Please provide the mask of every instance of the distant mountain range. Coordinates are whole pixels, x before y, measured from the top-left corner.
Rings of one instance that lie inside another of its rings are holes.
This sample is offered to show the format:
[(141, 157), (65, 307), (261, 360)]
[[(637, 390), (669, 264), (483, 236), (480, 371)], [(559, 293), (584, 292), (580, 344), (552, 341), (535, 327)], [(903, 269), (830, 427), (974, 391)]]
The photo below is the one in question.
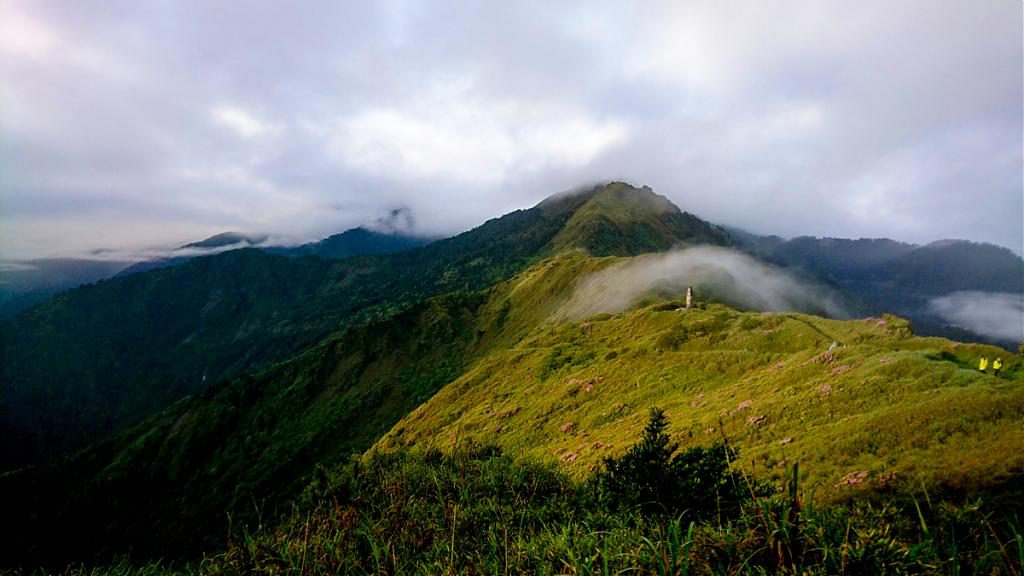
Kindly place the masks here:
[(125, 261), (119, 261), (65, 258), (49, 258), (0, 264), (0, 320), (14, 316), (49, 299), (59, 292), (112, 277), (133, 263)]
[[(126, 276), (142, 272), (179, 265), (199, 256), (214, 254), (228, 250), (262, 246), (270, 237), (265, 234), (244, 234), (236, 232), (224, 232), (200, 241), (184, 244), (164, 256), (138, 261), (78, 258), (40, 259), (10, 263), (6, 268), (0, 268), (0, 320), (12, 317), (51, 298), (59, 292), (116, 276)], [(386, 231), (377, 231), (362, 227), (351, 229), (316, 242), (290, 247), (267, 246), (262, 249), (272, 253), (291, 256), (317, 256), (323, 258), (343, 258), (360, 255), (392, 253), (428, 244), (433, 239), (401, 233), (390, 223), (400, 216), (411, 218), (405, 211), (400, 211), (398, 216), (391, 214), (381, 221), (389, 225)]]
[(1017, 315), (1021, 334), (1013, 339), (986, 335), (982, 329), (970, 330), (971, 326), (952, 326), (949, 319), (938, 312), (933, 304), (936, 298), (959, 293), (986, 293), (1024, 295), (1024, 260), (1006, 248), (960, 240), (944, 240), (922, 246), (883, 239), (847, 239), (800, 237), (788, 241), (777, 237), (756, 236), (738, 231), (731, 232), (741, 246), (765, 260), (805, 272), (839, 287), (861, 302), (861, 312), (866, 314), (895, 313), (913, 319), (917, 333), (991, 342), (1013, 349), (1024, 337), (1024, 321), (1019, 307), (1006, 312)]
[(191, 249), (206, 249), (221, 248), (230, 246), (235, 247), (247, 247), (256, 246), (266, 241), (269, 236), (264, 234), (258, 235), (248, 235), (235, 232), (224, 232), (210, 237), (201, 241), (188, 243), (180, 247), (179, 250)]
[[(210, 383), (266, 367), (322, 340), (327, 334), (387, 317), (429, 296), (457, 290), (478, 290), (506, 278), (548, 254), (579, 247), (601, 255), (627, 255), (693, 243), (728, 242), (719, 229), (681, 211), (647, 189), (638, 192), (621, 184), (549, 200), (530, 210), (519, 210), (452, 238), (395, 254), (369, 255), (334, 260), (278, 254), (249, 248), (190, 260), (171, 267), (116, 278), (71, 290), (7, 322), (2, 333), (0, 427), (6, 440), (0, 446), (0, 465), (6, 468), (81, 446), (96, 438), (125, 428), (181, 397), (205, 389)], [(338, 250), (382, 236), (364, 231), (344, 234), (309, 248)]]
[(268, 252), (292, 256), (317, 256), (323, 258), (338, 259), (361, 255), (374, 255), (396, 253), (429, 244), (433, 239), (396, 232), (382, 232), (363, 227), (358, 227), (329, 237), (320, 241), (289, 248), (267, 248)]

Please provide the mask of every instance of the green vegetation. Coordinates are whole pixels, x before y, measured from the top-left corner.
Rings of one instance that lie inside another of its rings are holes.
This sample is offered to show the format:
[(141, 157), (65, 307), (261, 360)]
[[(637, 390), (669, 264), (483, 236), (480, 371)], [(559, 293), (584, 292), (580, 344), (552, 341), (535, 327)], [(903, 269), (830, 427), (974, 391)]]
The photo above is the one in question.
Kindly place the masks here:
[[(643, 573), (710, 574), (1019, 573), (1024, 544), (1019, 527), (1024, 480), (1024, 360), (989, 346), (915, 336), (908, 322), (893, 315), (841, 322), (803, 314), (742, 312), (707, 299), (685, 310), (671, 287), (658, 288), (625, 312), (566, 322), (580, 280), (644, 250), (663, 250), (689, 239), (722, 240), (652, 193), (614, 184), (587, 192), (556, 197), (461, 236), (398, 254), (331, 261), (239, 251), (75, 290), (3, 327), (0, 422), (16, 434), (5, 438), (6, 451), (24, 437), (38, 443), (31, 456), (77, 445), (110, 430), (124, 429), (71, 455), (0, 474), (0, 505), (10, 535), (0, 540), (0, 567), (74, 567), (70, 573), (437, 573)], [(1006, 359), (999, 378), (975, 370), (982, 355)], [(56, 422), (52, 439), (38, 435), (47, 417)], [(11, 410), (41, 418), (32, 429)]]
[(15, 538), (3, 544), (20, 555), (54, 562), (128, 551), (144, 557), (178, 557), (221, 546), (230, 521), (243, 525), (265, 513), (272, 516), (302, 489), (302, 480), (318, 463), (336, 461), (365, 449), (395, 422), (459, 373), (468, 349), (477, 337), (473, 322), (485, 299), (480, 295), (453, 294), (417, 307), (390, 320), (351, 331), (256, 376), (245, 376), (209, 392), (182, 401), (131, 430), (63, 462), (44, 467), (30, 468), (0, 478), (0, 497), (9, 517), (32, 519)]
[[(640, 504), (650, 499), (615, 484), (648, 456), (618, 457), (641, 435), (649, 405), (661, 405), (671, 417), (667, 438), (649, 445), (662, 450), (680, 445), (689, 459), (663, 460), (666, 471), (684, 470), (727, 455), (723, 440), (743, 451), (736, 465), (752, 482), (781, 484), (792, 464), (798, 462), (817, 504), (930, 495), (940, 501), (987, 495), (1012, 500), (1023, 469), (1019, 443), (1024, 405), (1021, 359), (1008, 359), (1000, 379), (976, 373), (974, 359), (995, 349), (912, 336), (907, 323), (897, 318), (837, 321), (796, 314), (741, 313), (713, 303), (683, 312), (676, 301), (653, 304), (619, 315), (603, 315), (581, 323), (554, 323), (578, 279), (617, 260), (570, 252), (545, 261), (484, 292), (445, 295), (391, 318), (334, 337), (291, 360), (181, 402), (122, 435), (60, 463), (0, 477), (0, 493), (9, 517), (25, 519), (21, 533), (5, 542), (11, 557), (58, 562), (86, 558), (103, 559), (130, 550), (139, 558), (188, 558), (223, 547), (225, 535), (259, 523), (272, 527), (288, 511), (318, 466), (330, 467), (375, 444), (385, 451), (411, 445), (448, 451), (465, 444), (497, 444), (504, 452), (542, 462), (555, 462), (577, 482), (613, 457), (620, 463), (599, 479), (617, 503)], [(663, 506), (709, 512), (705, 486), (663, 484), (654, 490)], [(738, 499), (736, 493), (715, 503), (716, 514)], [(684, 499), (673, 503), (663, 496), (673, 490)]]
[[(800, 237), (785, 241), (777, 237), (760, 237), (735, 231), (731, 235), (744, 247), (760, 257), (807, 273), (814, 277), (833, 283), (858, 299), (865, 314), (895, 313), (911, 319), (918, 333), (971, 341), (985, 340), (983, 336), (948, 325), (929, 305), (933, 298), (959, 291), (971, 291), (1024, 294), (1024, 259), (1005, 248), (988, 244), (963, 241), (942, 241), (923, 246), (901, 243), (885, 239), (848, 239)], [(990, 338), (992, 342), (1013, 351), (1019, 343)]]
[(634, 507), (650, 512), (701, 518), (732, 516), (742, 502), (750, 495), (737, 473), (729, 471), (730, 464), (738, 454), (723, 443), (717, 443), (707, 448), (696, 446), (677, 454), (678, 444), (671, 441), (666, 431), (668, 420), (663, 410), (652, 407), (649, 420), (638, 443), (617, 458), (608, 457), (603, 460), (603, 471), (594, 477), (597, 492), (607, 500), (609, 505), (630, 508)]
[[(608, 203), (602, 186), (588, 192), (550, 199), (534, 209), (514, 212), (458, 236), (401, 253), (330, 261), (312, 257), (290, 258), (249, 249), (194, 259), (182, 265), (119, 278), (75, 289), (0, 326), (0, 471), (76, 448), (130, 426), (187, 395), (206, 389), (212, 383), (265, 368), (312, 346), (335, 332), (386, 318), (432, 296), (452, 291), (478, 291), (512, 276), (546, 256), (561, 252), (555, 239), (572, 216), (593, 199)], [(661, 243), (651, 247), (665, 249), (695, 235), (697, 226), (712, 227), (695, 219), (686, 226), (674, 220), (662, 227)], [(615, 183), (616, 195), (639, 202), (649, 193)]]
[[(576, 481), (552, 465), (511, 458), (495, 447), (467, 443), (448, 453), (435, 450), (374, 453), (329, 471), (321, 470), (291, 514), (281, 524), (245, 533), (232, 541), (226, 551), (183, 569), (181, 573), (225, 574), (622, 574), (788, 574), (827, 575), (894, 574), (1016, 574), (1024, 557), (1024, 536), (1012, 511), (990, 512), (973, 503), (960, 506), (888, 500), (817, 508), (805, 494), (795, 465), (781, 490), (758, 494), (744, 475), (731, 471), (725, 452), (695, 448), (673, 455), (663, 442), (661, 413), (648, 422), (647, 434), (620, 459), (610, 459), (584, 483)], [(723, 494), (746, 494), (729, 513), (660, 510), (623, 501), (601, 478), (624, 468), (634, 468), (631, 493), (642, 491), (652, 475), (671, 485), (700, 487), (713, 502)], [(665, 457), (692, 463), (684, 468), (666, 466)], [(631, 458), (658, 452), (659, 457), (646, 462)], [(162, 574), (161, 566), (151, 566), (150, 573)], [(125, 573), (118, 564), (109, 573)]]
[(578, 247), (596, 256), (613, 255), (623, 256), (662, 251), (685, 244), (729, 245), (730, 241), (726, 232), (680, 210), (667, 199), (654, 193), (647, 186), (639, 190), (618, 181), (595, 191), (592, 198), (575, 212), (552, 242), (555, 250), (559, 252)]
[[(546, 260), (515, 278), (480, 293), (453, 293), (422, 303), (394, 317), (340, 334), (288, 361), (255, 375), (247, 375), (178, 403), (132, 429), (67, 460), (0, 476), (0, 502), (9, 517), (26, 519), (18, 535), (0, 543), (0, 551), (15, 557), (56, 562), (87, 557), (107, 558), (129, 550), (142, 557), (189, 557), (221, 546), (229, 525), (242, 526), (264, 515), (274, 517), (288, 507), (316, 465), (341, 461), (368, 448), (398, 421), (492, 350), (503, 349), (521, 338), (565, 302), (575, 279), (605, 264), (576, 252)], [(97, 526), (96, 518), (110, 519)]]
[(672, 418), (669, 434), (684, 447), (706, 445), (726, 437), (744, 449), (740, 466), (755, 478), (779, 481), (790, 463), (799, 461), (809, 484), (817, 487), (816, 498), (834, 502), (878, 491), (918, 491), (923, 487), (933, 493), (974, 493), (1019, 477), (1024, 469), (1024, 453), (1019, 448), (1024, 432), (1024, 358), (1010, 358), (999, 378), (976, 371), (978, 357), (997, 355), (998, 348), (913, 336), (907, 322), (894, 317), (839, 321), (798, 314), (741, 313), (713, 303), (687, 312), (670, 303), (651, 305), (626, 314), (597, 316), (584, 323), (544, 325), (513, 347), (490, 354), (404, 419), (378, 444), (383, 448), (414, 446), (450, 448), (455, 441), (495, 443), (509, 453), (559, 460), (579, 477), (607, 456), (620, 453), (642, 430), (648, 406), (661, 405)]

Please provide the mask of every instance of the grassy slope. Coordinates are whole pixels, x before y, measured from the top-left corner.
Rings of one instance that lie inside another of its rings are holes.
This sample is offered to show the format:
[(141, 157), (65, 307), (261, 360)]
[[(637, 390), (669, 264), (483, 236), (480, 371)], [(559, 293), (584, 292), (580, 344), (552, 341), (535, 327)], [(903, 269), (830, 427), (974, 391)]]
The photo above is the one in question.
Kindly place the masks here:
[[(890, 317), (880, 326), (878, 320), (834, 321), (806, 315), (742, 313), (717, 305), (690, 311), (674, 311), (674, 306), (656, 305), (620, 315), (594, 318), (590, 335), (577, 324), (545, 325), (515, 347), (495, 353), (401, 421), (377, 446), (432, 445), (446, 449), (471, 439), (497, 443), (512, 453), (559, 460), (580, 476), (604, 456), (618, 453), (636, 440), (651, 405), (663, 406), (672, 416), (672, 431), (683, 446), (706, 444), (723, 436), (741, 448), (741, 465), (764, 477), (780, 477), (784, 461), (799, 461), (809, 483), (819, 485), (818, 494), (828, 500), (839, 499), (889, 480), (888, 486), (975, 491), (1021, 475), (1024, 470), (1024, 362), (992, 346), (960, 344), (941, 339), (912, 337), (905, 321)], [(1007, 364), (1000, 380), (972, 369), (982, 354), (1003, 357)], [(867, 470), (870, 476), (859, 485), (839, 485), (846, 474)], [(833, 341), (842, 344), (830, 354), (826, 351)]]
[[(129, 548), (144, 556), (193, 552), (222, 543), (229, 512), (238, 523), (254, 519), (259, 508), (272, 521), (318, 465), (330, 465), (369, 446), (395, 423), (383, 446), (409, 442), (446, 446), (470, 437), (497, 442), (518, 453), (562, 460), (578, 475), (605, 454), (615, 453), (634, 441), (652, 403), (669, 409), (675, 432), (684, 444), (705, 444), (723, 432), (743, 449), (743, 464), (769, 476), (783, 458), (798, 459), (826, 496), (841, 496), (866, 487), (833, 488), (844, 473), (865, 469), (874, 473), (896, 471), (898, 482), (980, 488), (980, 480), (1019, 475), (1022, 398), (1019, 359), (1008, 360), (1004, 381), (978, 375), (969, 366), (980, 352), (996, 356), (997, 349), (908, 336), (904, 322), (834, 322), (806, 316), (743, 314), (718, 306), (681, 313), (663, 305), (593, 320), (589, 335), (577, 324), (549, 323), (567, 298), (576, 279), (613, 261), (569, 252), (542, 263), (480, 294), (452, 294), (417, 306), (394, 318), (341, 334), (291, 360), (184, 401), (120, 436), (80, 454), (66, 464), (0, 477), (0, 503), (13, 521), (28, 517), (19, 537), (5, 540), (3, 553), (58, 560)], [(833, 340), (844, 344), (832, 360), (822, 355)], [(747, 425), (749, 417), (765, 416), (760, 425)]]
[[(368, 447), (390, 428), (380, 447), (409, 443), (447, 447), (471, 438), (500, 444), (515, 454), (558, 460), (579, 476), (604, 455), (616, 453), (636, 440), (650, 404), (664, 406), (672, 415), (672, 430), (685, 445), (706, 444), (723, 432), (743, 449), (743, 465), (769, 476), (782, 473), (774, 466), (786, 457), (797, 461), (827, 497), (841, 496), (864, 487), (833, 489), (843, 474), (859, 470), (897, 472), (898, 482), (980, 488), (982, 479), (1019, 474), (1022, 458), (1018, 450), (1024, 404), (1020, 359), (1009, 359), (1003, 381), (980, 375), (969, 368), (977, 353), (996, 354), (995, 348), (912, 337), (901, 320), (840, 322), (799, 315), (740, 313), (718, 305), (682, 313), (665, 304), (592, 320), (589, 335), (577, 324), (551, 322), (569, 298), (576, 280), (619, 259), (588, 257), (578, 250), (551, 258), (482, 293), (444, 295), (391, 319), (342, 334), (289, 361), (178, 404), (123, 435), (84, 452), (62, 465), (0, 477), (1, 505), (20, 527), (20, 536), (5, 540), (4, 557), (59, 562), (132, 549), (142, 558), (214, 551), (223, 544), (230, 513), (236, 526), (262, 519), (272, 523), (320, 465), (328, 467)], [(833, 339), (844, 344), (831, 362), (822, 354)], [(745, 424), (751, 416), (766, 416), (760, 427)]]
[(661, 251), (683, 244), (695, 245), (700, 244), (727, 245), (731, 242), (724, 231), (680, 210), (666, 198), (658, 195), (646, 187), (639, 190), (621, 182), (613, 182), (597, 191), (589, 201), (575, 212), (552, 242), (555, 253), (574, 248), (581, 248), (594, 255), (631, 255)]
[[(72, 290), (0, 326), (0, 470), (11, 469), (81, 447), (134, 424), (183, 397), (205, 389), (209, 384), (265, 368), (312, 346), (334, 332), (385, 319), (424, 299), (455, 291), (477, 291), (509, 278), (541, 259), (577, 247), (628, 255), (669, 248), (691, 240), (715, 241), (718, 229), (682, 212), (649, 190), (614, 182), (582, 193), (552, 197), (533, 209), (517, 211), (492, 220), (471, 231), (406, 252), (329, 261), (317, 258), (290, 258), (250, 249), (193, 259), (183, 265), (127, 276)], [(616, 221), (613, 235), (597, 224), (607, 214)]]
[(605, 264), (573, 251), (542, 262), (517, 277), (481, 292), (448, 294), (416, 306), (392, 318), (341, 334), (286, 362), (180, 402), (121, 435), (82, 452), (65, 462), (0, 476), (0, 507), (19, 524), (19, 536), (0, 542), (0, 556), (31, 562), (101, 558), (130, 550), (141, 557), (186, 557), (222, 547), (230, 515), (236, 527), (284, 512), (318, 466), (330, 466), (368, 448), (397, 421), (492, 350), (503, 349), (516, 342), (563, 304), (575, 279)]
[(552, 240), (575, 210), (591, 197), (586, 195), (550, 202), (545, 208), (517, 211), (460, 235), (415, 250), (384, 256), (366, 256), (333, 261), (272, 255), (252, 249), (193, 259), (184, 265), (118, 278), (69, 291), (0, 327), (0, 470), (42, 460), (46, 456), (75, 449), (136, 423), (186, 395), (205, 389), (209, 384), (269, 366), (311, 346), (334, 332), (388, 317), (426, 298), (458, 290), (479, 290), (510, 277), (547, 254)]

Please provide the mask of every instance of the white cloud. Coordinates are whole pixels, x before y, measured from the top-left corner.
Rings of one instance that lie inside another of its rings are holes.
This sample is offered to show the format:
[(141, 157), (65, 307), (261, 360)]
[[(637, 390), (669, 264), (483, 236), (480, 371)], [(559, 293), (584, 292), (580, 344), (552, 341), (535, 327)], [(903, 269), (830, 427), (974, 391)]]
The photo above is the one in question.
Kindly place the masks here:
[(958, 292), (931, 300), (929, 304), (931, 310), (953, 325), (968, 329), (980, 334), (1009, 341), (1024, 342), (1024, 294), (990, 293), (966, 291)]
[(211, 114), (215, 121), (222, 125), (231, 129), (243, 137), (250, 138), (264, 135), (272, 131), (272, 128), (249, 112), (240, 107), (232, 105), (223, 104), (213, 108)]
[(577, 111), (527, 107), (515, 102), (481, 102), (464, 93), (456, 93), (401, 109), (371, 108), (339, 120), (331, 141), (340, 160), (363, 172), (399, 173), (408, 178), (441, 178), (463, 183), (497, 185), (506, 181), (517, 172), (536, 170), (548, 165), (574, 167), (583, 166), (611, 147), (624, 141), (629, 131), (625, 122), (612, 120), (600, 121), (589, 118)]
[(8, 1), (0, 3), (0, 53), (7, 53), (10, 58), (39, 58), (44, 56), (53, 49), (58, 42), (57, 34), (43, 23), (19, 10), (13, 2)]
[(640, 256), (624, 260), (582, 279), (575, 288), (572, 296), (559, 313), (570, 319), (579, 319), (602, 313), (617, 313), (627, 309), (643, 297), (655, 293), (668, 293), (677, 297), (685, 293), (688, 285), (705, 298), (711, 297), (734, 306), (761, 311), (802, 311), (843, 318), (849, 316), (831, 289), (806, 283), (785, 270), (770, 266), (743, 253), (721, 247), (699, 246), (665, 253)]
[[(14, 259), (92, 248), (100, 239), (148, 246), (175, 229), (184, 243), (214, 230), (255, 228), (308, 238), (370, 221), (396, 206), (412, 206), (419, 226), (432, 233), (452, 233), (581, 183), (618, 178), (650, 185), (688, 210), (718, 222), (781, 235), (886, 236), (919, 243), (950, 236), (993, 242), (1021, 251), (1024, 240), (1022, 109), (1021, 3), (787, 1), (671, 2), (607, 5), (539, 3), (355, 3), (313, 1), (300, 10), (274, 2), (253, 2), (240, 12), (228, 3), (193, 1), (151, 4), (125, 0), (96, 3), (0, 0), (0, 210), (20, 231), (0, 230), (2, 255)], [(100, 229), (118, 222), (134, 233), (113, 238)], [(164, 229), (134, 228), (131, 221), (164, 221)], [(64, 227), (71, 212), (82, 224)]]

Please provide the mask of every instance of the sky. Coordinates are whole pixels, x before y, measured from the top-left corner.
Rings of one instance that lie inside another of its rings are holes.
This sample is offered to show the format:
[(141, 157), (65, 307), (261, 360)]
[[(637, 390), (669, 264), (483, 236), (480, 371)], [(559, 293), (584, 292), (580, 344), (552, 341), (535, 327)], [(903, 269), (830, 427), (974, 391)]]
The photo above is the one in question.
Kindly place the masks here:
[(418, 234), (454, 234), (558, 192), (610, 179), (650, 186), (684, 209), (716, 223), (781, 236), (887, 237), (919, 243), (954, 237), (996, 243), (1021, 254), (1024, 237), (1024, 152), (1022, 3), (1018, 0), (835, 1), (501, 2), (245, 2), (212, 0), (0, 0), (0, 258), (8, 260), (173, 246), (228, 230), (269, 233), (284, 242), (314, 239), (377, 220), (395, 208), (411, 209)]

